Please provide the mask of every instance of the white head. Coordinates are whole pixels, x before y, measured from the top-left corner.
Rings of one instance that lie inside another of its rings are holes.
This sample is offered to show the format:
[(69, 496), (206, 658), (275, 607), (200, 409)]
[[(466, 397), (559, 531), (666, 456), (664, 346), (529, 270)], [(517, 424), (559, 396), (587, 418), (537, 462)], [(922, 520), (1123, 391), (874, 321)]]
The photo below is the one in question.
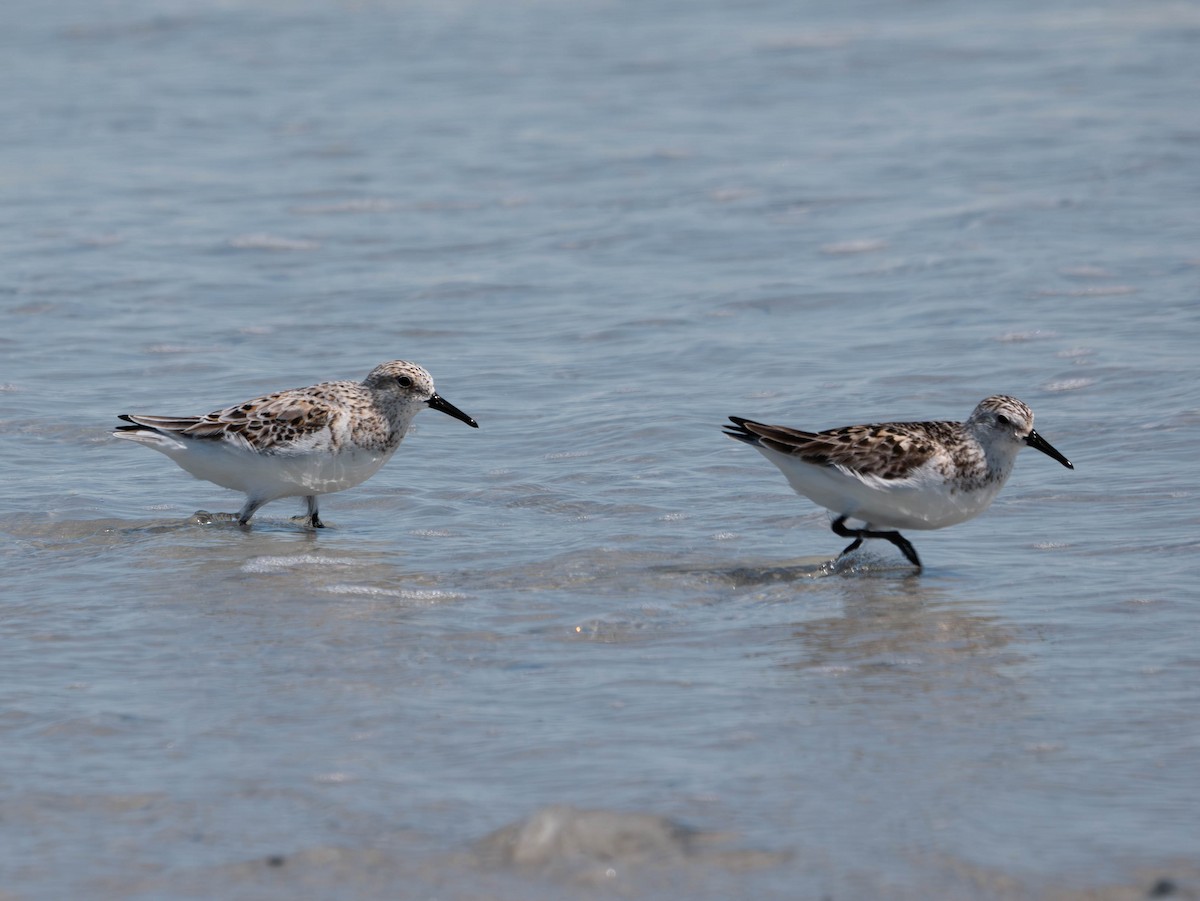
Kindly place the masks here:
[(396, 360), (377, 365), (361, 383), (376, 396), (384, 407), (406, 417), (410, 417), (426, 406), (443, 412), (476, 428), (478, 424), (471, 417), (436, 394), (432, 377), (424, 368), (411, 362)]
[(1002, 452), (1006, 450), (1013, 456), (1024, 446), (1032, 447), (1048, 455), (1068, 468), (1074, 469), (1073, 464), (1039, 435), (1033, 428), (1034, 415), (1028, 406), (1012, 396), (995, 395), (984, 399), (975, 407), (965, 425), (977, 435), (984, 445)]

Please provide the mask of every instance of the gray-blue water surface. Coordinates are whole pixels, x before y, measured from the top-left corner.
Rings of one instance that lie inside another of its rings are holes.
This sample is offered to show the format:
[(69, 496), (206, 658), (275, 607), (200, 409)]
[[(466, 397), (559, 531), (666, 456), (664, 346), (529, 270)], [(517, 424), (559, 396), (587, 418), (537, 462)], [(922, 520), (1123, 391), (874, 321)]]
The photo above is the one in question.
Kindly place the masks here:
[[(1197, 460), (1200, 326), (1200, 10), (1186, 3), (606, 2), (221, 2), (9, 2), (2, 32), (0, 436), (0, 895), (6, 898), (557, 898), (566, 896), (919, 898), (1140, 897), (1157, 887), (1195, 891), (1200, 778)], [(1020, 396), (1076, 471), (1029, 452), (990, 512), (950, 531), (910, 534), (927, 567), (918, 577), (886, 543), (833, 575), (818, 567), (845, 543), (763, 458), (719, 434), (728, 413), (811, 428), (890, 419), (961, 418), (986, 394)], [(250, 531), (192, 522), (195, 510), (234, 511), (242, 500), (108, 434), (119, 412), (196, 414), (270, 390), (362, 375), (392, 357), (420, 361), (481, 430), (425, 412), (391, 464), (366, 485), (324, 500), (325, 532), (304, 532), (292, 500), (266, 506)], [(559, 804), (662, 816), (721, 838), (718, 849), (661, 858), (611, 849), (542, 866), (500, 864), (475, 850), (488, 832)]]

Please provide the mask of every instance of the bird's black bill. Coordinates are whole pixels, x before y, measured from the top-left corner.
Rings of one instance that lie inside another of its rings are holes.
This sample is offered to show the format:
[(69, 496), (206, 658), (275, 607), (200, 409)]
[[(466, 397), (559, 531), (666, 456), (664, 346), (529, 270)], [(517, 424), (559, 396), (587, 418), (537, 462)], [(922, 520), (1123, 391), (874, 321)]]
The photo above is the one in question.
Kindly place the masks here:
[(470, 416), (447, 401), (437, 394), (433, 394), (426, 403), (432, 409), (440, 411), (464, 422), (473, 428), (478, 428), (477, 422)]
[(1059, 462), (1066, 467), (1070, 469), (1074, 469), (1073, 464), (1035, 431), (1031, 430), (1025, 440), (1027, 445), (1044, 453)]

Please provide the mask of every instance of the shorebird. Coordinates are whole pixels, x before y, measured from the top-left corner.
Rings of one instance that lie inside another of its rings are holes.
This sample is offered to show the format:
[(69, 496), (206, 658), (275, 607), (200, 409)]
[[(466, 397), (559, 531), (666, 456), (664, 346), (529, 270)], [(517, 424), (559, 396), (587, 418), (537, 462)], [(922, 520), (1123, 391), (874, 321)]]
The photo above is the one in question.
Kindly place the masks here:
[[(994, 395), (980, 402), (965, 422), (898, 422), (847, 426), (816, 433), (731, 416), (725, 434), (755, 447), (782, 471), (794, 490), (829, 510), (834, 516), (831, 527), (838, 536), (854, 538), (839, 557), (856, 550), (867, 537), (889, 540), (919, 569), (922, 565), (916, 551), (898, 529), (933, 530), (970, 520), (988, 508), (1007, 480), (1021, 448), (1034, 447), (1072, 470), (1075, 466), (1033, 429), (1033, 413), (1026, 404), (1010, 396)], [(846, 526), (847, 520), (865, 523), (860, 529)]]
[(477, 428), (472, 418), (436, 393), (431, 375), (418, 364), (396, 360), (377, 365), (362, 382), (334, 381), (262, 396), (200, 416), (182, 417), (122, 414), (117, 418), (133, 424), (118, 427), (112, 435), (145, 445), (166, 455), (194, 477), (246, 494), (247, 499), (236, 518), (243, 527), (263, 504), (283, 497), (304, 497), (307, 509), (306, 526), (322, 529), (317, 503), (318, 496), (357, 486), (378, 471), (397, 449), (415, 415), (424, 408), (436, 409)]

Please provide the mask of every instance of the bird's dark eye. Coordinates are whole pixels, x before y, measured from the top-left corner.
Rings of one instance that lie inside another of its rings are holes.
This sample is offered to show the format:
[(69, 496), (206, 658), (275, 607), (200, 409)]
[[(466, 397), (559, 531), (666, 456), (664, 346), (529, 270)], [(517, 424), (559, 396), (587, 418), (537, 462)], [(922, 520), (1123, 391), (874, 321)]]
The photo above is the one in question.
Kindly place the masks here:
[(1006, 416), (1001, 414), (997, 416), (998, 423), (1002, 425), (1010, 425), (1011, 423), (1010, 419)]
[(397, 384), (403, 388), (408, 388), (412, 387), (414, 383), (412, 378), (406, 375), (397, 377)]

